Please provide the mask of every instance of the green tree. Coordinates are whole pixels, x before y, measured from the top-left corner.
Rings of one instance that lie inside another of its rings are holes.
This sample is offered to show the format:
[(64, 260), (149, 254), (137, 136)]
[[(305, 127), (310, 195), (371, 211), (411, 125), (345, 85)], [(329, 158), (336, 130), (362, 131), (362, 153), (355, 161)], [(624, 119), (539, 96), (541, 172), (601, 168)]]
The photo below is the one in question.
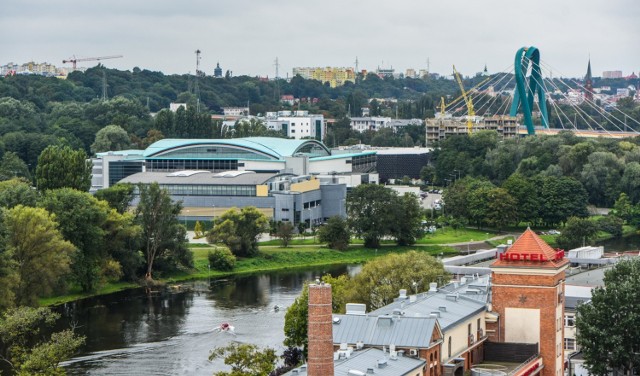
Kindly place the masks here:
[[(306, 283), (301, 293), (287, 310), (285, 317), (284, 332), (285, 336), (284, 345), (290, 348), (302, 348), (305, 355), (307, 354), (308, 334), (308, 283)], [(350, 292), (352, 284), (351, 279), (346, 275), (342, 275), (338, 277), (333, 277), (328, 274), (321, 278), (322, 282), (331, 284), (332, 290), (332, 312), (337, 313), (344, 313), (346, 305), (350, 298)]]
[(20, 177), (30, 181), (31, 177), (30, 172), (28, 166), (18, 155), (19, 154), (9, 151), (4, 154), (0, 160), (0, 180), (8, 180), (16, 177)]
[(640, 318), (637, 307), (640, 297), (640, 258), (631, 260), (623, 260), (619, 262), (611, 269), (605, 272), (604, 287), (597, 287), (592, 290), (591, 302), (578, 306), (576, 323), (577, 331), (577, 341), (582, 351), (587, 369), (592, 375), (601, 376), (609, 375), (612, 370), (622, 371), (623, 374), (630, 375), (632, 370), (640, 368)]
[(11, 208), (20, 204), (24, 206), (36, 206), (37, 194), (31, 187), (30, 184), (19, 178), (15, 178), (7, 181), (0, 181), (0, 207)]
[(91, 152), (96, 153), (121, 150), (130, 148), (131, 144), (131, 141), (127, 132), (121, 127), (117, 125), (109, 125), (97, 131), (94, 143), (91, 146)]
[(611, 214), (612, 214), (620, 218), (627, 223), (631, 223), (634, 216), (635, 209), (626, 193), (622, 192), (614, 204), (613, 209)]
[(276, 229), (275, 237), (279, 239), (282, 247), (287, 247), (292, 239), (294, 234), (294, 226), (289, 222), (278, 222)]
[(517, 218), (516, 214), (517, 210), (517, 202), (508, 192), (508, 191), (502, 188), (493, 188), (488, 192), (487, 201), (487, 207), (488, 211), (485, 220), (488, 225), (496, 228), (500, 231), (506, 226), (515, 222)]
[(538, 223), (540, 208), (539, 200), (540, 193), (533, 180), (524, 177), (524, 176), (517, 174), (513, 174), (501, 185), (515, 200), (516, 204), (515, 208), (516, 222), (519, 223), (524, 221), (533, 224)]
[(590, 245), (597, 239), (597, 235), (599, 228), (597, 224), (588, 218), (571, 217), (567, 221), (560, 235), (556, 237), (556, 243), (558, 247), (567, 250), (585, 245)]
[(423, 236), (422, 220), (424, 216), (418, 197), (413, 194), (405, 194), (394, 199), (394, 207), (395, 211), (390, 233), (396, 240), (397, 245), (403, 246), (415, 244), (416, 241)]
[(62, 235), (58, 230), (55, 216), (40, 208), (24, 207), (19, 205), (7, 211), (4, 219), (7, 235), (7, 247), (16, 265), (17, 286), (14, 291), (17, 305), (37, 306), (37, 298), (50, 294), (59, 283), (62, 277), (69, 272), (70, 256), (74, 250), (74, 245), (63, 239)]
[(623, 176), (620, 181), (620, 186), (621, 190), (627, 194), (632, 202), (636, 204), (640, 203), (640, 162), (631, 162), (625, 165)]
[(328, 219), (327, 223), (320, 227), (318, 231), (319, 241), (322, 243), (327, 243), (330, 249), (345, 250), (348, 248), (351, 238), (348, 224), (346, 220), (340, 216), (334, 216)]
[[(106, 230), (110, 209), (107, 203), (99, 200), (87, 192), (82, 192), (68, 188), (47, 190), (39, 205), (56, 216), (56, 220), (59, 224), (59, 228), (65, 239), (69, 241), (78, 249), (73, 255), (71, 268), (74, 280), (79, 284), (83, 291), (94, 291), (106, 278), (111, 271), (110, 257), (107, 244), (112, 240), (118, 238), (116, 233), (107, 234)], [(117, 221), (121, 215), (114, 213), (112, 220)]]
[(571, 216), (584, 217), (588, 215), (587, 208), (588, 196), (586, 191), (580, 182), (572, 178), (565, 177), (559, 178), (547, 177), (542, 180), (541, 199), (542, 204), (540, 214), (542, 221), (548, 226), (552, 226), (564, 222)]
[(134, 195), (135, 186), (127, 183), (119, 183), (96, 192), (95, 197), (100, 200), (106, 201), (109, 205), (120, 213), (124, 213), (128, 211), (129, 205), (133, 199)]
[(213, 376), (268, 376), (275, 368), (278, 358), (274, 349), (271, 348), (259, 349), (256, 345), (243, 343), (238, 343), (234, 342), (226, 346), (213, 349), (209, 357), (209, 361), (219, 358), (224, 358), (224, 363), (231, 367), (231, 371), (223, 371), (215, 372)]
[(69, 147), (49, 146), (43, 150), (38, 158), (38, 162), (36, 170), (36, 180), (37, 188), (42, 191), (50, 189), (54, 189), (67, 187), (83, 191), (88, 191), (91, 185), (91, 174), (92, 166), (91, 162), (87, 160), (87, 156), (84, 150), (74, 150)]
[(9, 252), (7, 245), (7, 233), (6, 224), (4, 219), (6, 211), (0, 207), (0, 312), (14, 305), (15, 298), (14, 289), (17, 283), (16, 265)]
[(243, 257), (253, 257), (258, 251), (258, 239), (260, 234), (268, 230), (268, 220), (256, 207), (245, 207), (240, 210), (233, 208), (225, 212), (220, 217), (216, 218), (212, 230), (208, 233), (207, 238), (208, 242), (213, 243), (219, 242), (225, 244), (236, 256)]
[(624, 167), (623, 163), (614, 153), (608, 152), (594, 152), (588, 156), (588, 161), (583, 167), (581, 174), (581, 180), (589, 195), (590, 202), (599, 206), (610, 207), (618, 196), (620, 191), (619, 187)]
[(193, 262), (192, 254), (187, 247), (186, 228), (179, 223), (177, 217), (183, 208), (180, 202), (175, 203), (171, 201), (170, 195), (166, 189), (161, 189), (157, 182), (149, 185), (139, 184), (140, 201), (136, 210), (136, 220), (142, 228), (143, 248), (146, 263), (145, 267), (146, 271), (145, 278), (151, 281), (154, 265), (159, 261), (170, 269), (181, 265), (187, 267), (192, 266)]
[(56, 376), (65, 374), (64, 369), (60, 367), (60, 362), (71, 358), (85, 341), (85, 337), (74, 334), (72, 330), (65, 330), (45, 335), (44, 330), (48, 331), (55, 327), (56, 321), (60, 318), (60, 314), (52, 312), (47, 308), (40, 308), (20, 307), (6, 312), (0, 319), (0, 341), (3, 345), (3, 353), (0, 358), (6, 361), (17, 375), (45, 375)]
[(429, 283), (438, 281), (438, 277), (446, 279), (446, 274), (442, 263), (426, 253), (413, 251), (400, 254), (390, 254), (373, 260), (366, 263), (359, 274), (354, 277), (351, 285), (352, 301), (366, 304), (372, 310), (380, 308), (392, 302), (398, 295), (398, 290), (403, 289), (416, 293), (427, 291), (429, 287)]
[(365, 247), (372, 248), (378, 248), (380, 245), (380, 240), (390, 232), (395, 213), (393, 206), (388, 204), (396, 201), (397, 195), (395, 192), (381, 185), (369, 184), (362, 184), (355, 188), (348, 194), (347, 201), (347, 210), (350, 226), (356, 235), (364, 240)]

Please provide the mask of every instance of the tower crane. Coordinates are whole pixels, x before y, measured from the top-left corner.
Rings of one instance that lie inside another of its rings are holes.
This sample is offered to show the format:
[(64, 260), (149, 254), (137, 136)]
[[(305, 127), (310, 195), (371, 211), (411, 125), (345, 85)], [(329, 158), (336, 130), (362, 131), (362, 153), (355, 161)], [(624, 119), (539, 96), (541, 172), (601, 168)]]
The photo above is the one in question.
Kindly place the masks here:
[(471, 98), (467, 94), (464, 88), (461, 78), (454, 65), (453, 68), (454, 75), (459, 86), (468, 110), (467, 125), (467, 130), (469, 134), (472, 134), (473, 120), (475, 116), (475, 112)]
[(113, 55), (109, 56), (93, 57), (81, 58), (77, 58), (74, 56), (70, 58), (66, 59), (62, 61), (63, 64), (70, 63), (72, 63), (73, 69), (74, 70), (76, 70), (76, 66), (77, 62), (90, 61), (97, 61), (109, 59), (121, 58), (124, 56), (122, 55)]

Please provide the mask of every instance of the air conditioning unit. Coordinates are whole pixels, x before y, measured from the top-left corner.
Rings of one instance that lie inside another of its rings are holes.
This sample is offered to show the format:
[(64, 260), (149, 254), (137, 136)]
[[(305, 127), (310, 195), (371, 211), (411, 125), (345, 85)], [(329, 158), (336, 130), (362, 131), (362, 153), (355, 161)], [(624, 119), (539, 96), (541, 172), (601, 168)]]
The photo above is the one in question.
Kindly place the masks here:
[(413, 356), (418, 356), (418, 349), (410, 349), (410, 355)]

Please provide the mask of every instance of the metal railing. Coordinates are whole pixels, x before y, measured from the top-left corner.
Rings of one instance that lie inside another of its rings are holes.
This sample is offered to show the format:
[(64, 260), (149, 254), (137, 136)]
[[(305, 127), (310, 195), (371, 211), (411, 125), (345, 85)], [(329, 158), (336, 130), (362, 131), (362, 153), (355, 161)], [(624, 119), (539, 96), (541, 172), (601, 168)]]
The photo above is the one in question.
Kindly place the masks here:
[(540, 354), (538, 353), (534, 355), (533, 355), (524, 362), (514, 369), (507, 374), (509, 376), (514, 375), (519, 371), (529, 364), (531, 362), (536, 359), (540, 357)]

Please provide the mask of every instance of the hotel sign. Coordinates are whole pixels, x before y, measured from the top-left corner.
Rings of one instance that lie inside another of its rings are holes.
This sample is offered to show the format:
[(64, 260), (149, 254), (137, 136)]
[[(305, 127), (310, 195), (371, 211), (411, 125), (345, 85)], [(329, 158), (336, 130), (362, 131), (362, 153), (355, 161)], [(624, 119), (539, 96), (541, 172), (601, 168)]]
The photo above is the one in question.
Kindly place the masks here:
[(565, 253), (563, 250), (558, 250), (551, 259), (547, 258), (545, 254), (537, 254), (515, 253), (503, 253), (499, 255), (499, 260), (514, 261), (535, 261), (539, 262), (563, 260)]

